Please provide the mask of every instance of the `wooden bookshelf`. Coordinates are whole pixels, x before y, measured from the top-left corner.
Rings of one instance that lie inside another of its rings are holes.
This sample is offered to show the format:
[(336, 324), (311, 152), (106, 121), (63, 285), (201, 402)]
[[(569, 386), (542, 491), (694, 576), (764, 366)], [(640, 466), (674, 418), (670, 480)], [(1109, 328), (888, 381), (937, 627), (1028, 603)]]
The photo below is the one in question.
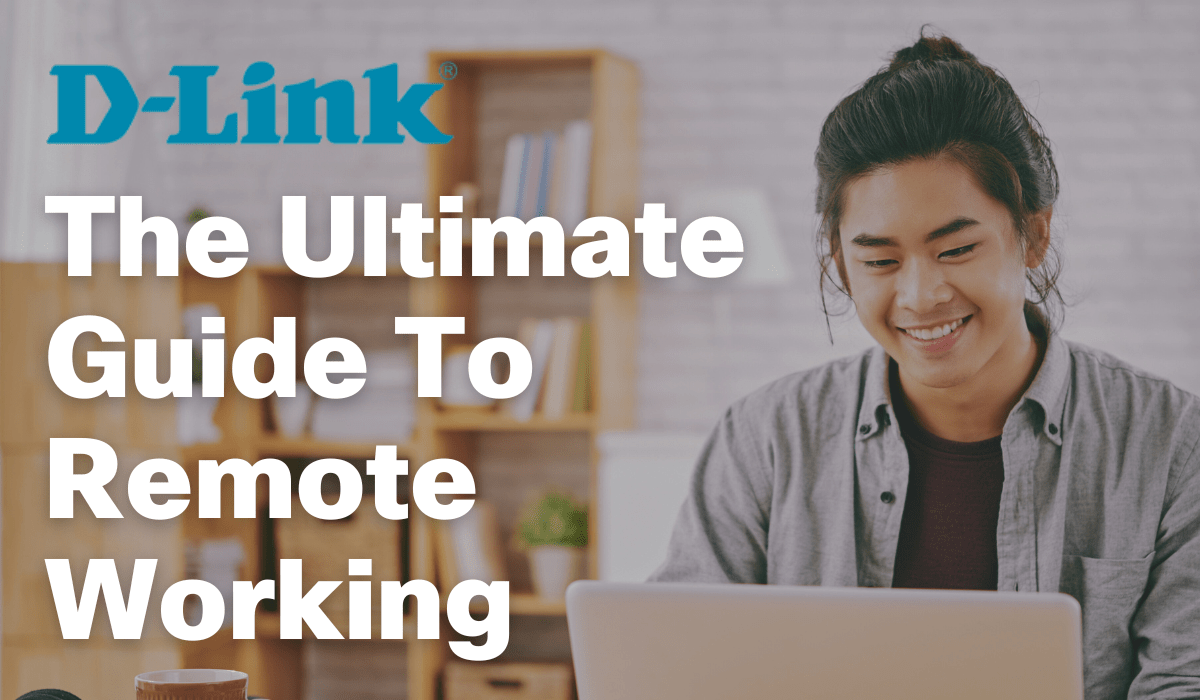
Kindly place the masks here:
[[(571, 315), (588, 318), (592, 327), (592, 410), (549, 421), (539, 414), (523, 423), (502, 413), (439, 410), (430, 399), (420, 411), (430, 429), (418, 432), (418, 453), (459, 458), (475, 472), (480, 495), (497, 505), (503, 527), (511, 524), (522, 492), (561, 486), (588, 500), (590, 514), (596, 511), (596, 435), (602, 431), (634, 428), (637, 312), (636, 277), (587, 280), (573, 276), (568, 263), (566, 278), (541, 278), (538, 236), (530, 247), (530, 278), (507, 278), (503, 236), (496, 244), (495, 278), (430, 278), (422, 314), (466, 316), (469, 343), (500, 335), (515, 337), (520, 318)], [(569, 119), (589, 119), (593, 129), (587, 215), (621, 219), (632, 235), (638, 195), (638, 73), (634, 64), (601, 50), (561, 51), (526, 51), (434, 52), (429, 55), (429, 80), (440, 81), (439, 66), (448, 61), (457, 65), (457, 76), (429, 101), (427, 111), (435, 123), (449, 125), (456, 137), (449, 143), (428, 148), (428, 209), (434, 211), (440, 196), (452, 194), (457, 184), (470, 181), (480, 188), (479, 216), (495, 217), (505, 143), (510, 134), (561, 129)], [(409, 660), (409, 697), (413, 700), (435, 700), (445, 662), (454, 658), (442, 641), (415, 641)], [(533, 594), (519, 554), (509, 558), (511, 617), (557, 618), (565, 631), (565, 605), (560, 601), (544, 601)], [(414, 577), (436, 579), (432, 556), (413, 560)], [(592, 517), (586, 575), (596, 574), (596, 523)], [(561, 660), (569, 659), (569, 649), (562, 648)], [(510, 652), (523, 641), (514, 636)], [(568, 253), (574, 243), (567, 232)]]
[(434, 424), (437, 429), (445, 431), (512, 431), (535, 432), (572, 431), (591, 431), (595, 424), (594, 415), (590, 413), (570, 413), (559, 419), (548, 419), (536, 413), (529, 421), (521, 421), (498, 412), (454, 411), (440, 411), (435, 414)]
[[(212, 303), (225, 315), (227, 351), (249, 337), (271, 337), (273, 316), (297, 317), (297, 368), (302, 367), (307, 338), (339, 336), (368, 343), (397, 342), (394, 331), (360, 309), (335, 306), (353, 298), (371, 299), (390, 316), (464, 316), (467, 334), (449, 340), (448, 344), (474, 343), (495, 336), (515, 337), (521, 317), (578, 316), (591, 322), (591, 410), (550, 421), (538, 413), (523, 423), (500, 411), (444, 409), (433, 399), (417, 399), (412, 434), (397, 434), (391, 443), (415, 466), (445, 456), (465, 463), (475, 475), (479, 496), (496, 505), (507, 544), (516, 512), (529, 495), (548, 487), (563, 488), (586, 500), (595, 514), (597, 433), (634, 428), (637, 312), (636, 276), (587, 280), (568, 272), (564, 278), (541, 278), (538, 243), (531, 245), (530, 277), (506, 277), (505, 243), (497, 241), (496, 276), (410, 279), (391, 266), (385, 278), (363, 278), (361, 267), (327, 280), (307, 280), (280, 266), (250, 268), (227, 280), (211, 280), (186, 272), (180, 282), (182, 304)], [(571, 119), (589, 119), (593, 128), (587, 215), (617, 217), (632, 233), (638, 195), (638, 75), (634, 64), (599, 49), (552, 51), (435, 52), (429, 55), (430, 81), (446, 83), (425, 108), (430, 119), (455, 137), (449, 144), (428, 146), (427, 217), (460, 182), (480, 186), (480, 216), (494, 217), (505, 141), (510, 134), (560, 128)], [(309, 460), (330, 457), (361, 460), (373, 457), (376, 442), (320, 440), (310, 435), (284, 438), (274, 426), (268, 402), (242, 398), (230, 385), (216, 412), (222, 442), (184, 448), (185, 467), (194, 474), (197, 459), (262, 459)], [(220, 665), (248, 670), (252, 680), (251, 693), (279, 700), (301, 700), (305, 641), (279, 641), (278, 614), (260, 612), (257, 640), (216, 639), (181, 646), (184, 666)], [(265, 578), (275, 543), (263, 519), (205, 521), (185, 516), (181, 523), (185, 541), (235, 536), (247, 552), (240, 579)], [(445, 663), (454, 658), (447, 647), (449, 627), (444, 620), (442, 640), (417, 640), (413, 628), (404, 642), (409, 700), (437, 700)], [(445, 600), (449, 588), (438, 580), (433, 527), (412, 507), (406, 529), (398, 535), (407, 576), (436, 582)], [(523, 553), (507, 552), (512, 589), (511, 617), (538, 617), (565, 628), (564, 603), (541, 600), (532, 592)], [(592, 517), (586, 575), (595, 575), (597, 530)], [(446, 60), (457, 64), (457, 77), (444, 82), (437, 71)], [(319, 304), (335, 304), (322, 315), (313, 312)], [(260, 503), (266, 503), (265, 480), (259, 485)], [(569, 660), (569, 648), (553, 652)], [(434, 244), (425, 259), (437, 256)]]

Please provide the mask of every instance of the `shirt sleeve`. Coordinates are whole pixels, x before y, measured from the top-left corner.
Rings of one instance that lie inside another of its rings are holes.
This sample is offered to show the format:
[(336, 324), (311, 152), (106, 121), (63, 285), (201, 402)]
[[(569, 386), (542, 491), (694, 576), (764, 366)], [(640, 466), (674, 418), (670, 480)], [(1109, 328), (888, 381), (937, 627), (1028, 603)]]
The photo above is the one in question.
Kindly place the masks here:
[[(1146, 591), (1131, 624), (1131, 634), (1136, 645), (1138, 667), (1128, 695), (1130, 699), (1152, 698), (1156, 700), (1200, 697), (1200, 454), (1194, 441), (1187, 456), (1178, 462), (1169, 477), (1168, 488)], [(1200, 433), (1200, 418), (1191, 421)]]
[(771, 492), (771, 473), (770, 450), (755, 434), (755, 427), (736, 406), (727, 411), (712, 432), (701, 453), (691, 479), (689, 491), (675, 524), (666, 560), (651, 577), (650, 581), (767, 583), (768, 530)]

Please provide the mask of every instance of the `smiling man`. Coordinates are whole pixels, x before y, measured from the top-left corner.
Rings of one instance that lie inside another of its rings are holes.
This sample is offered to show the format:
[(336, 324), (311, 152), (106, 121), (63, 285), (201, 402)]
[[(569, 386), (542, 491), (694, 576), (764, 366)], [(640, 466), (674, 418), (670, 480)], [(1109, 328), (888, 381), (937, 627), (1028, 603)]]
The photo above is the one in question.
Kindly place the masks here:
[(1066, 592), (1081, 602), (1086, 698), (1200, 698), (1200, 400), (1170, 384), (1103, 353), (1061, 339), (1054, 324), (1057, 272), (1049, 226), (1059, 184), (1048, 142), (1006, 80), (950, 39), (923, 37), (834, 109), (825, 122), (816, 154), (823, 272), (837, 289), (849, 296), (863, 325), (879, 345), (865, 353), (780, 379), (729, 407), (703, 449), (658, 580)]

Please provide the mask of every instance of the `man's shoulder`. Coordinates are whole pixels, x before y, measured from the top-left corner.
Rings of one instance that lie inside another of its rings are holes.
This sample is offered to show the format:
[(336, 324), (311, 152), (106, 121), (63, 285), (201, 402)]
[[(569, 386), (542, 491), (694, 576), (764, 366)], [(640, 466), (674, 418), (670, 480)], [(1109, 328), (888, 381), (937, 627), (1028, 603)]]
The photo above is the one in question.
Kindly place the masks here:
[(1135, 366), (1107, 352), (1073, 341), (1067, 341), (1072, 361), (1072, 379), (1077, 389), (1098, 394), (1109, 399), (1143, 400), (1160, 399), (1171, 403), (1195, 408), (1200, 400), (1195, 394), (1179, 387), (1169, 380), (1154, 373)]
[(1071, 359), (1071, 376), (1076, 410), (1084, 410), (1103, 417), (1108, 421), (1121, 423), (1131, 427), (1139, 426), (1160, 435), (1182, 425), (1200, 429), (1200, 398), (1163, 377), (1135, 366), (1109, 353), (1076, 342), (1068, 341)]

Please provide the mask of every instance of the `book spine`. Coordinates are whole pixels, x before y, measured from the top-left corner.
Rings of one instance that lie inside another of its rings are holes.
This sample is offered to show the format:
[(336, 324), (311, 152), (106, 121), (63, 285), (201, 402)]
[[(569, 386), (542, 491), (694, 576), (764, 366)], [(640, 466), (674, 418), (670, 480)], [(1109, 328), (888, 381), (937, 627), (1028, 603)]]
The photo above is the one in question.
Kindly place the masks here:
[(542, 164), (544, 159), (545, 145), (544, 140), (538, 135), (527, 135), (529, 146), (524, 163), (520, 196), (518, 200), (518, 211), (517, 216), (523, 220), (528, 220), (535, 216), (541, 184)]
[(529, 143), (528, 134), (515, 134), (509, 138), (506, 149), (496, 218), (507, 216), (516, 216), (518, 204), (521, 200), (525, 164), (528, 157)]
[(592, 406), (591, 397), (591, 376), (590, 378), (592, 359), (592, 329), (590, 321), (585, 319), (581, 322), (578, 352), (578, 357), (575, 368), (573, 394), (571, 410), (578, 413), (585, 413), (590, 411)]
[(567, 151), (564, 161), (564, 184), (562, 222), (565, 230), (574, 228), (587, 217), (592, 128), (587, 120), (578, 120), (569, 123), (564, 130), (564, 140)]
[[(533, 321), (532, 339), (529, 343), (519, 339), (531, 351), (532, 371), (530, 382), (524, 392), (508, 400), (506, 407), (512, 417), (523, 422), (531, 419), (537, 407), (553, 340), (553, 322), (547, 319)], [(523, 326), (528, 329), (530, 324), (522, 322)], [(518, 335), (529, 335), (529, 330)]]
[(570, 407), (573, 396), (575, 366), (578, 356), (579, 330), (579, 320), (571, 317), (562, 317), (554, 320), (555, 328), (554, 339), (547, 371), (543, 401), (543, 415), (548, 420), (555, 420), (563, 418)]
[(537, 217), (546, 215), (551, 181), (551, 171), (554, 160), (555, 133), (547, 131), (541, 135), (543, 152), (540, 166), (538, 194), (535, 210), (532, 216)]

